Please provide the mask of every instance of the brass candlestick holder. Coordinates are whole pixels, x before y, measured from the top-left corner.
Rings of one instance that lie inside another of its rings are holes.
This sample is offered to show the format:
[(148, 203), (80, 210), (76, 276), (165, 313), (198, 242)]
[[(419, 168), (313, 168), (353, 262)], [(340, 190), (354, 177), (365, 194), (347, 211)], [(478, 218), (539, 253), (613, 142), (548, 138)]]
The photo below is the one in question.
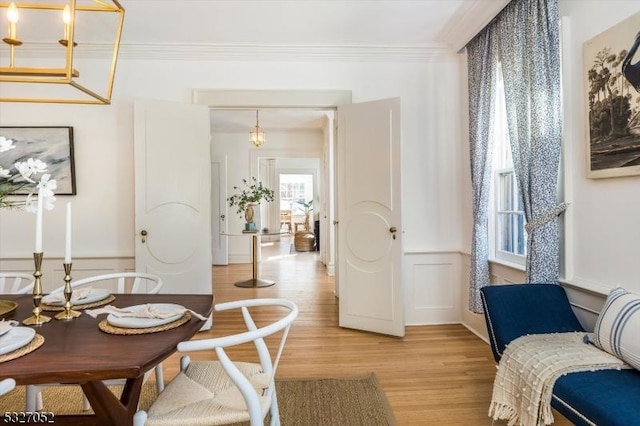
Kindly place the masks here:
[(72, 278), (70, 274), (71, 273), (72, 263), (63, 263), (65, 273), (64, 282), (65, 280), (64, 293), (65, 300), (64, 307), (64, 311), (61, 312), (55, 315), (55, 318), (59, 320), (69, 320), (77, 317), (81, 315), (81, 313), (72, 309), (71, 299), (72, 293), (71, 282)]
[(41, 314), (42, 310), (40, 307), (42, 296), (41, 277), (42, 275), (41, 268), (43, 256), (42, 252), (34, 253), (35, 272), (34, 273), (35, 280), (33, 290), (33, 300), (34, 308), (32, 312), (34, 315), (28, 318), (23, 321), (23, 324), (28, 325), (40, 325), (50, 321), (52, 318), (42, 315)]

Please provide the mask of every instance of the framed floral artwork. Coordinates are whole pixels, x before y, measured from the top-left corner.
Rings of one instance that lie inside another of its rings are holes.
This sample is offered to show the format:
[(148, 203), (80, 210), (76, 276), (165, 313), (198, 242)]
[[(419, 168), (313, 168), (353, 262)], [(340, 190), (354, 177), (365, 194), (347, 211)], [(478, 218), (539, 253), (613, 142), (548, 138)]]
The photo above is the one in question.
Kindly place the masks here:
[(584, 43), (583, 48), (585, 84), (588, 128), (587, 133), (587, 174), (589, 178), (601, 178), (636, 175), (640, 175), (640, 15), (639, 12)]
[[(73, 140), (73, 127), (25, 127), (11, 126), (9, 127), (0, 127), (0, 139), (11, 140), (13, 148), (0, 153), (0, 169), (15, 170), (16, 162), (25, 162), (30, 159), (39, 160), (46, 164), (46, 173), (51, 174), (51, 179), (55, 179), (57, 184), (55, 195), (76, 195), (76, 187)], [(33, 190), (16, 186), (12, 194), (27, 194)]]

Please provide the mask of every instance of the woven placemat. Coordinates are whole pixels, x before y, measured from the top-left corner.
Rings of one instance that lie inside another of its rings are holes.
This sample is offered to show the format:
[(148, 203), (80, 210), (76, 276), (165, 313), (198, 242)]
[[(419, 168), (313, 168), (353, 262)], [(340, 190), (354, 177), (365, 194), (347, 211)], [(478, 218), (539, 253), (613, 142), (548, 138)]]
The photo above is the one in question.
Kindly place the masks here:
[(36, 333), (30, 343), (20, 348), (2, 355), (0, 355), (0, 363), (1, 363), (15, 359), (30, 353), (39, 348), (43, 344), (45, 339), (42, 335)]
[[(72, 309), (76, 310), (80, 310), (102, 306), (110, 303), (115, 300), (115, 296), (111, 294), (106, 298), (95, 302), (84, 304), (76, 304), (72, 305)], [(58, 306), (43, 304), (41, 302), (40, 307), (43, 311), (47, 311), (51, 312), (56, 311), (64, 311), (64, 306)]]
[(141, 328), (126, 328), (114, 326), (108, 323), (106, 319), (102, 320), (98, 325), (99, 329), (109, 334), (126, 335), (135, 335), (152, 333), (164, 331), (176, 328), (188, 322), (191, 318), (191, 315), (187, 310), (182, 317), (172, 322), (155, 327)]

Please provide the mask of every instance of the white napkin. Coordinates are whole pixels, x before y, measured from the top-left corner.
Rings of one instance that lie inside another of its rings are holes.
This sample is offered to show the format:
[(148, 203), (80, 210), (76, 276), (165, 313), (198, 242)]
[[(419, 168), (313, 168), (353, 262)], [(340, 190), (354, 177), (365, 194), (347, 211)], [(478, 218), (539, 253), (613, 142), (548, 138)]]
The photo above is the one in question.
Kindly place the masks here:
[(111, 314), (117, 317), (144, 318), (164, 319), (181, 314), (187, 311), (205, 322), (207, 318), (193, 311), (193, 310), (182, 307), (173, 309), (159, 309), (155, 304), (146, 304), (144, 307), (133, 310), (129, 308), (120, 308), (110, 305), (95, 309), (83, 311), (94, 318), (101, 314)]
[[(73, 303), (80, 302), (90, 296), (92, 288), (90, 287), (80, 287), (80, 288), (72, 290), (71, 302)], [(47, 304), (63, 303), (66, 301), (64, 293), (58, 293), (54, 294), (48, 294), (42, 298), (42, 303)]]
[(20, 323), (19, 322), (14, 320), (5, 320), (3, 319), (0, 323), (0, 336), (4, 334), (9, 331), (12, 327), (16, 326)]

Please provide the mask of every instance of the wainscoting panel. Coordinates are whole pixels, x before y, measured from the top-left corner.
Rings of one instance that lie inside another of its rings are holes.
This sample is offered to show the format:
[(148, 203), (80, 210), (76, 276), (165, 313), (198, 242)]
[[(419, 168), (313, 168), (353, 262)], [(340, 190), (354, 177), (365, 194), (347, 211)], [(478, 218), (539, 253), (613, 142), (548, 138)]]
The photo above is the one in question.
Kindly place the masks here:
[(461, 322), (460, 313), (460, 257), (458, 253), (406, 253), (405, 258), (405, 270), (407, 274), (407, 284), (405, 294), (405, 325), (415, 325), (457, 323)]
[[(72, 281), (91, 276), (119, 272), (131, 272), (135, 271), (135, 257), (119, 257), (117, 258), (74, 258), (72, 262)], [(41, 280), (43, 292), (46, 293), (64, 284), (63, 258), (44, 258), (42, 266), (42, 276)], [(34, 272), (34, 264), (33, 259), (4, 259), (0, 260), (0, 272), (21, 272), (31, 274)]]

